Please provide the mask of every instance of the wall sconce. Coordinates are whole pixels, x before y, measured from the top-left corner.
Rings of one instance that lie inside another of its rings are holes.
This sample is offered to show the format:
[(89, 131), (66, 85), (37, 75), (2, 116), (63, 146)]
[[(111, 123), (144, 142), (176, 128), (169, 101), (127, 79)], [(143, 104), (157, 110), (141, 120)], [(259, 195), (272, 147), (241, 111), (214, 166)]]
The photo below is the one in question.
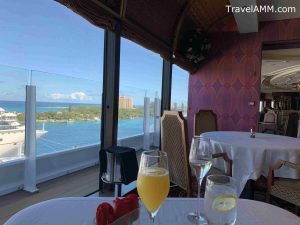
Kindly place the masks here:
[(255, 101), (250, 101), (249, 103), (248, 101), (248, 106), (255, 106)]

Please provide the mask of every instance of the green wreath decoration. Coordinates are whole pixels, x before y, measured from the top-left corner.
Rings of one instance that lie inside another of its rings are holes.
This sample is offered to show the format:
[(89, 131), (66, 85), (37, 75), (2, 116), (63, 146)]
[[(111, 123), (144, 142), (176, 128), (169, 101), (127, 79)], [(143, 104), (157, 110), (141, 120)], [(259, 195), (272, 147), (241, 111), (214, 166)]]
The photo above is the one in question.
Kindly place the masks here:
[(196, 30), (192, 30), (194, 31), (189, 31), (184, 38), (182, 42), (183, 43), (181, 47), (181, 52), (183, 56), (187, 61), (192, 62), (197, 64), (198, 63), (202, 60), (206, 58), (207, 58), (208, 55), (212, 45), (212, 40), (209, 34), (205, 32), (203, 32)]

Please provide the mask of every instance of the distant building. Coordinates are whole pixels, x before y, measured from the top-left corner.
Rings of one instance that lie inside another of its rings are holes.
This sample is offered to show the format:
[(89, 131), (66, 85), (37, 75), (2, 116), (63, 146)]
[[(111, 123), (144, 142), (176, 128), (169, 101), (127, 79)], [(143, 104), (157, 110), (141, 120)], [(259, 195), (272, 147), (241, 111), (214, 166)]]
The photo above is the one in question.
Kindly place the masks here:
[(122, 109), (133, 109), (133, 99), (132, 97), (124, 96), (119, 96), (119, 108)]

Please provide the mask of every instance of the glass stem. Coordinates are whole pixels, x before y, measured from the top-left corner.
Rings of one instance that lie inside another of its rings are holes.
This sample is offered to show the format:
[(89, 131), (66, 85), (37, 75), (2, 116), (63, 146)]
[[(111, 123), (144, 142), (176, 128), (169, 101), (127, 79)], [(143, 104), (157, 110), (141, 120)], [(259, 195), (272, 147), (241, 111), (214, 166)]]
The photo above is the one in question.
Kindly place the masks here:
[(152, 213), (148, 211), (150, 218), (150, 225), (154, 225), (155, 223), (155, 219), (157, 212), (157, 211), (153, 213)]
[(155, 225), (155, 216), (150, 215), (150, 222), (151, 220), (150, 224), (152, 225)]
[(198, 192), (197, 196), (199, 200), (199, 206), (197, 208), (197, 215), (200, 216), (200, 205), (201, 191), (201, 186), (203, 178), (204, 177), (200, 177), (198, 181)]

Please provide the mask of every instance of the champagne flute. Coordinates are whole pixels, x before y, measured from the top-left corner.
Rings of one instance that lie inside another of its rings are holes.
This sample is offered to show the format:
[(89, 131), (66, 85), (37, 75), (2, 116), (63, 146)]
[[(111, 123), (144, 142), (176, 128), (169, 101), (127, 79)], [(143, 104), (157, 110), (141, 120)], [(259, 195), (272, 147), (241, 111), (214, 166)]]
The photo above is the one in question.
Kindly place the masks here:
[(154, 225), (156, 215), (160, 207), (169, 193), (170, 183), (168, 165), (167, 156), (166, 152), (158, 151), (145, 151), (142, 153), (141, 160), (138, 175), (137, 183), (137, 187), (138, 193), (142, 201), (149, 212), (152, 225)]
[[(198, 136), (195, 136), (192, 140), (189, 157), (189, 161), (192, 171), (196, 177), (198, 182), (198, 197), (200, 201), (201, 187), (201, 186), (203, 179), (210, 169), (212, 164), (212, 150), (210, 140), (206, 138)], [(200, 215), (200, 210), (198, 206), (197, 212), (189, 213), (188, 218), (195, 223), (200, 224), (207, 224), (205, 218)]]

